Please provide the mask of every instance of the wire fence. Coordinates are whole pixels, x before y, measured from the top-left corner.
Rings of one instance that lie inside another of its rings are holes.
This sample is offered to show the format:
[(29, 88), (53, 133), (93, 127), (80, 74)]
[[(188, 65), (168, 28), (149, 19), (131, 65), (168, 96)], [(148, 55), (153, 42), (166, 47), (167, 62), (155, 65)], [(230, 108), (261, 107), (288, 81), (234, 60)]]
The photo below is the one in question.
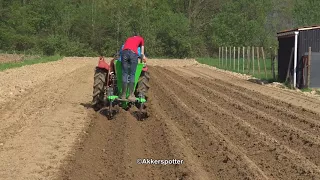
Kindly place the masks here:
[(214, 60), (217, 67), (223, 69), (232, 71), (245, 74), (253, 75), (253, 76), (261, 79), (276, 80), (277, 78), (277, 55), (276, 49), (271, 48), (266, 52), (263, 47), (219, 47), (219, 58)]

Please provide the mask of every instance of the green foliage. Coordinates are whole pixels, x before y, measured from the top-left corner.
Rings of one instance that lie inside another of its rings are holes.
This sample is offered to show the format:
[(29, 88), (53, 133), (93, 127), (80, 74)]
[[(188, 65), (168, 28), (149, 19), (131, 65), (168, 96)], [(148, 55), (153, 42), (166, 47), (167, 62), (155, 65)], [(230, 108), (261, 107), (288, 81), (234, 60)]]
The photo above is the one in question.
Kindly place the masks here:
[(134, 0), (130, 1), (124, 0), (74, 0), (70, 1), (60, 0), (51, 1), (43, 0), (0, 0), (0, 49), (7, 51), (26, 51), (48, 55), (56, 54), (78, 56), (101, 55), (110, 56), (118, 50), (128, 36), (132, 35), (132, 31), (137, 31), (145, 38), (147, 55), (151, 56), (182, 57), (211, 56), (215, 55), (219, 46), (261, 46), (268, 47), (277, 45), (276, 32), (285, 29), (294, 28), (298, 26), (320, 24), (320, 1), (312, 0), (253, 0), (212, 0), (208, 1), (188, 0)]
[(303, 92), (310, 92), (314, 90), (310, 88), (309, 88), (304, 88), (300, 90)]
[(263, 45), (268, 46), (265, 43), (267, 37), (264, 26), (266, 22), (266, 16), (270, 5), (270, 1), (258, 1), (240, 0), (235, 1), (231, 1), (225, 4), (222, 9), (222, 12), (213, 18), (210, 25), (213, 32), (211, 36), (214, 44), (221, 45), (228, 45), (247, 46), (252, 45), (261, 46)]
[(294, 10), (296, 17), (297, 23), (302, 26), (317, 25), (319, 25), (320, 23), (320, 1), (316, 0), (305, 0), (301, 1), (297, 0), (295, 1), (296, 5), (294, 9)]

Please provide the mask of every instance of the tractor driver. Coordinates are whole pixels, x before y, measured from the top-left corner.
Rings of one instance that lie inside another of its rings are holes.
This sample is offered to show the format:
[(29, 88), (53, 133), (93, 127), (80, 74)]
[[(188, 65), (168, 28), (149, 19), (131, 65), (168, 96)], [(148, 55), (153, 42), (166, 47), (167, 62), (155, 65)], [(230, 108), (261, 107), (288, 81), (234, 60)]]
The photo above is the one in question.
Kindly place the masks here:
[(126, 99), (126, 92), (128, 84), (127, 79), (128, 81), (128, 74), (130, 71), (129, 92), (130, 94), (128, 98), (129, 101), (134, 102), (136, 99), (134, 94), (135, 74), (138, 62), (138, 47), (142, 48), (141, 49), (141, 55), (140, 55), (144, 63), (147, 60), (144, 54), (144, 40), (138, 33), (134, 33), (134, 36), (130, 37), (125, 41), (121, 54), (122, 75), (122, 93), (120, 98), (122, 99)]

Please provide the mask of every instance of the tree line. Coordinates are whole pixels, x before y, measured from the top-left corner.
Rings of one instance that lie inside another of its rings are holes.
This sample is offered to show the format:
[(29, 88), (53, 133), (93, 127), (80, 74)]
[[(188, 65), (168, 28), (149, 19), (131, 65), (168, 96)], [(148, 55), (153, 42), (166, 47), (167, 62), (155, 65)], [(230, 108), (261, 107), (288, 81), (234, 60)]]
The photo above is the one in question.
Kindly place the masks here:
[(59, 54), (67, 56), (92, 56), (101, 55), (110, 56), (118, 50), (125, 39), (137, 30), (145, 39), (147, 55), (154, 57), (186, 57), (211, 56), (217, 53), (219, 46), (257, 46), (268, 47), (277, 45), (276, 32), (297, 27), (319, 24), (320, 18), (320, 1), (313, 0), (201, 0), (68, 0), (0, 0), (0, 50), (39, 53), (47, 55)]

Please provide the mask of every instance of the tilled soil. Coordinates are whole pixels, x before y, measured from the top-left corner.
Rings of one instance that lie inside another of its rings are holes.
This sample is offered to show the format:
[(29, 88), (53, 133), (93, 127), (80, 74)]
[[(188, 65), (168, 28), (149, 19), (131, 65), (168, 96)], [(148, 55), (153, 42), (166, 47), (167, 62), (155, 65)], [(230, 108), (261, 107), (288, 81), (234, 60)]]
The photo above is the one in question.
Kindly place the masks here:
[[(52, 64), (57, 68), (65, 68), (64, 73), (57, 74), (50, 83), (42, 78), (29, 88), (18, 97), (4, 103), (0, 119), (6, 124), (7, 128), (1, 130), (0, 158), (4, 161), (0, 162), (0, 177), (4, 179), (152, 179), (309, 179), (320, 179), (320, 101), (297, 93), (285, 91), (272, 87), (262, 86), (198, 64), (192, 60), (150, 60), (151, 88), (148, 94), (147, 108), (149, 116), (145, 121), (137, 121), (130, 111), (121, 110), (112, 121), (104, 117), (104, 111), (96, 112), (90, 108), (93, 78), (93, 69), (96, 61), (80, 59), (81, 63), (72, 68), (65, 66), (76, 59), (66, 59)], [(136, 160), (143, 158), (162, 160), (184, 160), (182, 165), (139, 165)]]

